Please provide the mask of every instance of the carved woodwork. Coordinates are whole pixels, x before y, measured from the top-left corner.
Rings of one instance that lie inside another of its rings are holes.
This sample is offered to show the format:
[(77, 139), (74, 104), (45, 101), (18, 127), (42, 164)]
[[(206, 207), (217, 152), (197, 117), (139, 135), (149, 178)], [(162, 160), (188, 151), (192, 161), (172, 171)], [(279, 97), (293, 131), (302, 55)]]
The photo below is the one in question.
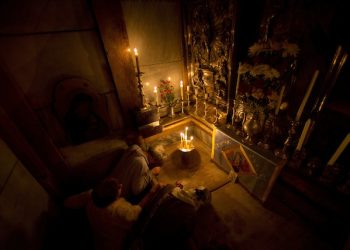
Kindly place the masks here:
[(209, 102), (214, 102), (217, 97), (220, 101), (219, 103), (226, 107), (227, 101), (229, 97), (229, 92), (231, 81), (231, 71), (233, 46), (234, 42), (233, 40), (236, 2), (227, 0), (213, 1), (215, 0), (204, 0), (202, 1), (185, 1), (185, 17), (186, 27), (185, 31), (187, 62), (187, 69), (189, 73), (189, 81), (192, 86), (197, 89), (199, 97), (204, 96), (205, 92), (208, 94)]

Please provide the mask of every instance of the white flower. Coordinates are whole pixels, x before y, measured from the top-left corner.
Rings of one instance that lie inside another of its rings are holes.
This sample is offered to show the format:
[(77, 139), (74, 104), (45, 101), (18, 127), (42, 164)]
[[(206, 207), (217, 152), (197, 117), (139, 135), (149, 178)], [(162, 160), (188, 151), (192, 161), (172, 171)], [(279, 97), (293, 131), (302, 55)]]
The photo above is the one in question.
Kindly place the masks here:
[(297, 44), (293, 43), (290, 43), (285, 41), (285, 42), (282, 43), (282, 48), (283, 50), (282, 57), (289, 57), (287, 56), (297, 57), (297, 54), (298, 56), (300, 50)]
[(265, 49), (263, 44), (259, 42), (260, 43), (254, 43), (250, 48), (249, 46), (248, 52), (249, 56), (255, 56), (259, 54), (265, 50)]
[(260, 65), (252, 66), (252, 67), (249, 72), (251, 76), (256, 77), (261, 76), (266, 80), (272, 80), (280, 77), (280, 73), (277, 70), (266, 64), (258, 64)]
[(240, 74), (244, 74), (250, 71), (251, 71), (251, 70), (253, 66), (247, 63), (242, 63), (244, 64), (241, 64), (238, 70), (239, 75)]

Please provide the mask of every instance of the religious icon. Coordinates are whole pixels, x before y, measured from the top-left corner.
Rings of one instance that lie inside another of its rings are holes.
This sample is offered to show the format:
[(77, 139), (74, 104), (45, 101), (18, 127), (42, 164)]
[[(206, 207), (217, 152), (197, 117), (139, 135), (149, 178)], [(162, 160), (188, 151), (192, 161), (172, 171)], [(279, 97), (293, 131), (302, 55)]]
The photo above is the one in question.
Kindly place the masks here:
[(244, 149), (242, 146), (237, 144), (237, 145), (232, 146), (229, 148), (223, 149), (222, 152), (223, 157), (230, 168), (232, 168), (234, 172), (238, 173), (240, 175), (248, 175), (255, 176), (256, 172), (254, 167)]

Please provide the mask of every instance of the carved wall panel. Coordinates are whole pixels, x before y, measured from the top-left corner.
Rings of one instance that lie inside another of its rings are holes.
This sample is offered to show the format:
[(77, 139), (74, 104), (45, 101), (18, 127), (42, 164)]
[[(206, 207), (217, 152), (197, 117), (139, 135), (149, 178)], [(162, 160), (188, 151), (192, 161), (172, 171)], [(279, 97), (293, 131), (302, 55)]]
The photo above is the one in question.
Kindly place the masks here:
[(219, 104), (224, 108), (229, 97), (229, 92), (231, 81), (231, 72), (234, 30), (236, 5), (236, 1), (222, 0), (218, 1), (210, 0), (202, 0), (198, 1), (188, 1), (184, 2), (185, 30), (187, 66), (189, 82), (198, 92), (198, 97), (204, 97), (206, 93), (210, 101), (219, 100)]

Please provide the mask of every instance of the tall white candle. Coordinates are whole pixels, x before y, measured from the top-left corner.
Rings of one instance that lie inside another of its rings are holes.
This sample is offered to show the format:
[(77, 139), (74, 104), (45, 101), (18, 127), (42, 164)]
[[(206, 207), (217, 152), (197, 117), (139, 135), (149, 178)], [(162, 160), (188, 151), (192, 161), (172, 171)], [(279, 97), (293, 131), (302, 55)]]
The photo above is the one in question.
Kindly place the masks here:
[(181, 101), (183, 101), (183, 82), (181, 79), (180, 84), (180, 91), (181, 97)]
[(181, 142), (180, 146), (183, 147), (184, 134), (181, 132), (180, 135)]
[(297, 112), (296, 119), (294, 120), (298, 121), (300, 120), (303, 110), (306, 104), (312, 90), (318, 76), (319, 72), (319, 70), (316, 70), (310, 83), (305, 95)]
[(134, 52), (136, 64), (138, 74), (140, 72), (139, 63), (138, 56), (138, 52), (137, 48), (134, 48)]
[(188, 84), (186, 88), (187, 92), (188, 94), (190, 90), (190, 89), (189, 85)]
[(235, 94), (235, 98), (237, 98), (238, 94), (239, 87), (240, 81), (240, 70), (241, 64), (240, 62), (238, 66), (237, 77), (236, 87)]
[(277, 104), (276, 105), (275, 111), (275, 115), (278, 115), (281, 104), (283, 97), (283, 96), (285, 89), (285, 85), (283, 85), (281, 89)]
[(303, 145), (309, 130), (311, 123), (311, 119), (308, 119), (305, 123), (305, 124), (300, 137), (296, 148), (297, 151), (300, 151)]
[(158, 93), (157, 86), (155, 86), (154, 89), (155, 98), (156, 102), (156, 106), (158, 106)]
[(349, 144), (350, 140), (350, 133), (348, 133), (344, 139), (335, 152), (332, 156), (330, 160), (328, 161), (327, 165), (331, 166), (334, 165), (334, 164), (338, 158), (347, 146)]

